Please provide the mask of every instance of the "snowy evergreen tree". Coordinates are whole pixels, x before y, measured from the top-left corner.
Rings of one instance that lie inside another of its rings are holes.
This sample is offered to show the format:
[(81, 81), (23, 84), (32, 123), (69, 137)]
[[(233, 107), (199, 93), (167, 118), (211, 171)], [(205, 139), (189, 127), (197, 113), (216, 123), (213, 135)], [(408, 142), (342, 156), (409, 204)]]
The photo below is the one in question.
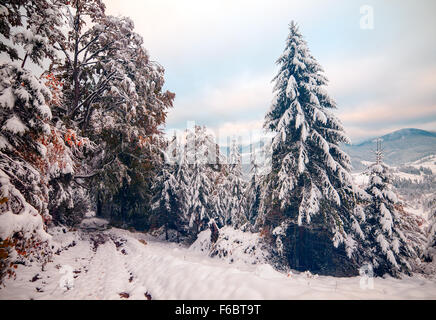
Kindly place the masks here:
[(196, 233), (206, 228), (210, 219), (215, 218), (215, 215), (219, 215), (216, 220), (222, 226), (224, 223), (224, 216), (216, 211), (217, 207), (218, 192), (215, 184), (219, 174), (216, 170), (217, 163), (216, 158), (217, 146), (213, 136), (207, 132), (206, 127), (195, 126), (195, 128), (187, 133), (185, 149), (187, 162), (186, 165), (191, 169), (189, 188), (189, 199), (188, 201), (189, 207), (188, 211), (190, 216), (189, 223), (190, 228), (194, 228)]
[(22, 60), (20, 65), (5, 61), (1, 66), (0, 102), (1, 108), (0, 115), (2, 160), (5, 172), (10, 175), (12, 183), (20, 189), (27, 201), (39, 211), (46, 220), (50, 220), (48, 212), (49, 196), (49, 184), (52, 178), (58, 177), (59, 172), (56, 168), (62, 161), (63, 170), (71, 172), (73, 168), (71, 159), (67, 152), (56, 151), (57, 155), (53, 154), (53, 146), (51, 142), (55, 129), (51, 123), (52, 115), (50, 106), (55, 97), (51, 87), (47, 83), (45, 78), (38, 78), (28, 70), (30, 62), (42, 69), (44, 60), (52, 61), (55, 57), (55, 51), (52, 47), (53, 42), (62, 38), (62, 34), (59, 30), (63, 22), (62, 15), (62, 10), (65, 6), (62, 1), (50, 0), (41, 0), (37, 1), (12, 1), (0, 5), (0, 14), (6, 18), (2, 21), (0, 29), (2, 34), (8, 41), (0, 49), (6, 52), (12, 60)]
[[(8, 246), (18, 248), (32, 252), (27, 258), (38, 260), (40, 255), (48, 256), (50, 249), (46, 252), (42, 247), (38, 248), (33, 247), (37, 241), (46, 241), (48, 237), (44, 230), (47, 224), (52, 218), (49, 212), (50, 190), (50, 180), (58, 174), (54, 167), (64, 160), (64, 170), (73, 170), (71, 159), (60, 151), (53, 159), (52, 144), (48, 143), (53, 135), (52, 116), (50, 105), (53, 94), (42, 78), (38, 78), (27, 69), (26, 60), (41, 68), (43, 59), (52, 59), (54, 51), (50, 47), (50, 38), (56, 38), (59, 34), (55, 28), (61, 25), (60, 7), (52, 0), (42, 1), (12, 1), (0, 4), (0, 31), (5, 40), (0, 47), (0, 52), (7, 54), (10, 59), (3, 61), (0, 66), (0, 190), (0, 219), (2, 224), (0, 242), (2, 248)], [(41, 18), (46, 18), (48, 22), (52, 23), (51, 28), (43, 25)], [(13, 250), (6, 255), (11, 258), (17, 257)], [(11, 60), (22, 60), (21, 65)]]
[(426, 255), (433, 261), (435, 261), (436, 257), (436, 196), (432, 196), (429, 200), (427, 205), (429, 210), (428, 221), (429, 221), (428, 234), (428, 239), (426, 249)]
[(264, 201), (262, 201), (267, 195), (268, 190), (265, 186), (267, 178), (271, 171), (272, 150), (270, 140), (263, 144), (263, 142), (258, 152), (253, 146), (250, 155), (250, 180), (247, 187), (245, 196), (247, 205), (246, 206), (246, 211), (247, 217), (255, 230), (262, 228), (263, 223), (262, 219), (258, 219), (259, 212), (264, 212)]
[[(29, 57), (36, 65), (40, 65), (43, 59), (48, 58), (55, 59), (55, 51), (52, 46), (56, 42), (63, 38), (61, 27), (64, 22), (62, 11), (65, 7), (66, 0), (11, 0), (0, 3), (0, 34), (7, 40), (0, 43), (0, 52), (5, 52), (11, 60), (21, 60), (21, 67), (24, 67)], [(24, 56), (21, 57), (17, 45), (21, 46)]]
[(391, 185), (392, 175), (391, 169), (382, 161), (383, 154), (381, 148), (380, 142), (378, 140), (376, 154), (376, 162), (368, 168), (369, 184), (366, 191), (370, 196), (369, 204), (365, 207), (364, 214), (364, 218), (361, 224), (361, 229), (363, 233), (363, 245), (365, 248), (365, 257), (373, 266), (375, 274), (381, 276), (386, 273), (396, 276), (401, 272), (411, 272), (411, 267), (410, 262), (411, 258), (418, 257), (404, 231), (404, 225), (407, 221), (402, 221), (401, 213), (399, 211), (399, 200)]
[(169, 230), (177, 232), (177, 240), (181, 240), (179, 236), (186, 237), (188, 229), (188, 222), (186, 218), (183, 214), (183, 202), (186, 196), (181, 186), (186, 181), (177, 181), (177, 175), (179, 166), (180, 148), (176, 136), (173, 136), (164, 153), (165, 158), (165, 162), (161, 168), (152, 190), (153, 195), (152, 212), (150, 219), (151, 228), (163, 226), (165, 231), (165, 238), (169, 241)]
[(154, 201), (152, 205), (151, 228), (163, 226), (165, 230), (165, 236), (166, 240), (169, 240), (168, 230), (174, 230), (182, 234), (184, 233), (181, 212), (181, 199), (179, 185), (174, 175), (175, 171), (173, 166), (168, 165), (164, 165), (155, 182), (155, 186), (152, 191), (154, 195), (152, 202)]
[(1, 129), (0, 140), (1, 169), (8, 175), (13, 185), (19, 186), (27, 201), (33, 206), (44, 216), (48, 218), (47, 202), (48, 198), (47, 178), (41, 172), (46, 165), (46, 147), (41, 142), (50, 135), (50, 127), (48, 122), (51, 118), (51, 112), (46, 102), (50, 97), (50, 92), (47, 87), (27, 71), (13, 65), (5, 64), (0, 67), (0, 125)]
[(13, 34), (13, 42), (22, 46), (24, 50), (24, 55), (22, 59), (21, 68), (25, 66), (28, 59), (35, 64), (41, 66), (44, 59), (49, 59), (52, 63), (57, 60), (57, 52), (54, 47), (55, 44), (65, 41), (65, 36), (62, 29), (66, 21), (64, 13), (66, 6), (66, 0), (35, 0), (29, 2), (33, 4), (31, 12), (27, 12), (26, 23), (26, 29), (19, 30)]
[(228, 196), (228, 192), (224, 191), (225, 179), (227, 176), (227, 170), (225, 166), (225, 158), (220, 154), (219, 147), (216, 143), (213, 135), (208, 132), (206, 127), (196, 126), (194, 128), (186, 130), (181, 138), (181, 143), (173, 150), (175, 154), (173, 158), (177, 164), (175, 177), (178, 184), (181, 209), (179, 214), (181, 221), (185, 221), (184, 229), (194, 241), (198, 233), (208, 227), (209, 220), (214, 219), (218, 226), (221, 227), (225, 225), (228, 214), (226, 206), (227, 200), (224, 196), (224, 192)]
[[(346, 273), (355, 272), (350, 260), (342, 258), (344, 248), (350, 258), (356, 243), (348, 232), (353, 202), (353, 184), (350, 172), (350, 157), (340, 149), (340, 143), (350, 143), (340, 122), (330, 110), (336, 108), (336, 104), (323, 88), (328, 84), (321, 67), (311, 54), (296, 24), (292, 21), (284, 52), (277, 61), (280, 68), (276, 77), (274, 89), (275, 95), (269, 112), (267, 113), (264, 126), (275, 133), (272, 144), (273, 153), (272, 164), (272, 171), (267, 178), (266, 185), (268, 196), (264, 200), (264, 208), (259, 217), (260, 223), (274, 229), (273, 233), (280, 249), (284, 244), (285, 254), (291, 267), (329, 273)], [(337, 265), (342, 265), (343, 271), (336, 270)]]
[(261, 192), (260, 188), (259, 171), (258, 164), (256, 160), (256, 155), (255, 148), (252, 148), (250, 155), (250, 173), (251, 177), (248, 183), (245, 196), (244, 194), (246, 206), (245, 205), (246, 214), (248, 221), (253, 225), (254, 225), (257, 215), (261, 198), (260, 199)]
[(245, 207), (245, 201), (244, 197), (245, 187), (245, 183), (243, 179), (242, 168), (242, 159), (238, 144), (234, 139), (231, 145), (227, 168), (227, 177), (225, 177), (225, 183), (221, 186), (223, 186), (225, 205), (224, 209), (227, 213), (225, 223), (236, 228), (240, 227), (247, 222)]

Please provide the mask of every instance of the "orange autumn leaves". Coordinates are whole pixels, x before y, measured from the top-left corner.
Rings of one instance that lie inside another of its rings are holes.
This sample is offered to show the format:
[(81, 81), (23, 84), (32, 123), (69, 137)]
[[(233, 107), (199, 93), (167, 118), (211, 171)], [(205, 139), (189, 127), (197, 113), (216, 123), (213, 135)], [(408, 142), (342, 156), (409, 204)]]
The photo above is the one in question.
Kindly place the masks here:
[(18, 268), (17, 262), (11, 262), (7, 263), (7, 259), (10, 255), (13, 249), (18, 255), (19, 260), (29, 258), (37, 254), (41, 254), (47, 257), (46, 250), (47, 244), (33, 238), (25, 239), (15, 234), (12, 238), (7, 238), (4, 240), (0, 240), (0, 271), (4, 270), (4, 272), (9, 278), (16, 277), (16, 273), (14, 270)]
[(74, 130), (68, 129), (64, 135), (65, 142), (71, 147), (74, 146), (78, 147), (82, 147), (84, 144), (88, 142), (88, 139), (80, 138), (78, 138), (76, 133)]
[(51, 99), (50, 104), (51, 105), (59, 106), (61, 103), (61, 92), (62, 88), (64, 85), (63, 81), (59, 80), (53, 73), (49, 73), (47, 74), (42, 76), (43, 79), (45, 79), (45, 84), (49, 89), (52, 95)]

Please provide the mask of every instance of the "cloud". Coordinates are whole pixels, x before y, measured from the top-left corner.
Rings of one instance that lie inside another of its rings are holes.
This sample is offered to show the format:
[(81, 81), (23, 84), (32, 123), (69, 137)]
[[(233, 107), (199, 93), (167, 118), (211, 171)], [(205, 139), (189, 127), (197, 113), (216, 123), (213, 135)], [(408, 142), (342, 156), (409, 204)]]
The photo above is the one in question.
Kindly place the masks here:
[(424, 130), (433, 131), (434, 133), (436, 126), (436, 121), (431, 121), (427, 123), (418, 123), (410, 122), (407, 126), (403, 125), (393, 124), (389, 125), (385, 125), (378, 127), (371, 127), (367, 128), (359, 126), (349, 126), (346, 128), (347, 134), (353, 137), (352, 143), (354, 144), (358, 143), (373, 137), (378, 137), (401, 129), (408, 128), (419, 128)]
[(339, 104), (336, 113), (343, 123), (347, 132), (353, 140), (385, 133), (406, 127), (416, 127), (424, 129), (428, 128), (428, 123), (436, 122), (436, 64), (429, 63), (423, 64), (419, 61), (411, 61), (407, 58), (407, 54), (396, 54), (395, 59), (392, 59), (394, 48), (390, 48), (377, 55), (358, 57), (339, 62), (326, 63), (326, 74), (330, 80), (329, 91)]
[[(288, 24), (291, 17), (301, 20), (315, 18), (323, 13), (322, 8), (329, 6), (322, 1), (275, 0), (273, 6), (269, 1), (261, 0), (223, 0), (215, 1), (193, 0), (110, 0), (106, 2), (108, 14), (130, 16), (134, 20), (136, 29), (144, 38), (146, 47), (150, 49), (152, 55), (166, 62), (177, 58), (177, 62), (194, 56), (221, 57), (241, 48), (245, 48), (249, 42), (254, 42), (273, 34), (276, 25), (284, 22)], [(312, 10), (315, 5), (321, 10)]]
[(358, 27), (360, 1), (343, 1), (339, 4), (325, 1), (276, 0), (272, 2), (264, 0), (223, 0), (215, 1), (193, 0), (107, 0), (108, 14), (131, 16), (138, 32), (142, 35), (153, 59), (157, 60), (165, 67), (168, 89), (176, 93), (175, 108), (169, 112), (167, 128), (184, 128), (189, 120), (231, 134), (256, 130), (261, 133), (261, 125), (272, 98), (271, 80), (275, 73), (274, 60), (281, 52), (287, 32), (286, 26), (292, 18), (299, 22), (310, 47), (324, 67), (330, 83), (326, 90), (338, 101), (337, 114), (344, 124), (346, 130), (353, 140), (382, 133), (403, 127), (431, 128), (430, 124), (436, 121), (435, 107), (436, 103), (436, 65), (434, 60), (435, 46), (429, 39), (433, 38), (435, 21), (431, 19), (430, 1), (424, 6), (417, 6), (412, 2), (400, 1), (393, 7), (387, 2), (376, 3), (376, 30), (364, 33)]
[(226, 122), (212, 129), (216, 134), (218, 141), (220, 145), (229, 145), (229, 142), (234, 138), (238, 139), (243, 145), (247, 145), (261, 140), (266, 134), (262, 128), (263, 124), (263, 120), (244, 121), (230, 122)]
[[(382, 55), (346, 60), (341, 63), (327, 64), (326, 73), (330, 79), (330, 83), (327, 89), (331, 96), (338, 97), (339, 107), (335, 112), (343, 123), (347, 132), (353, 140), (384, 133), (404, 127), (417, 127), (425, 129), (426, 124), (436, 121), (436, 103), (432, 99), (436, 86), (436, 68), (413, 68), (403, 71), (400, 77), (393, 71), (397, 66), (398, 62), (389, 62), (389, 57)], [(271, 79), (276, 72), (271, 70), (263, 74), (254, 75), (247, 73), (243, 75), (238, 75), (218, 85), (204, 85), (202, 90), (196, 91), (191, 95), (176, 99), (174, 108), (170, 113), (168, 119), (168, 127), (184, 128), (187, 121), (195, 121), (199, 124), (205, 125), (218, 132), (220, 136), (242, 135), (246, 141), (251, 136), (262, 136), (262, 124), (264, 116), (269, 108), (272, 97), (272, 86)]]
[(344, 113), (339, 115), (342, 121), (349, 124), (358, 124), (365, 126), (379, 124), (386, 124), (398, 122), (417, 122), (417, 120), (425, 118), (428, 119), (436, 119), (436, 105), (403, 105), (378, 102), (374, 102), (360, 105), (358, 109), (353, 111)]
[(184, 126), (187, 121), (195, 121), (208, 126), (216, 127), (225, 123), (240, 123), (242, 118), (244, 122), (262, 118), (269, 106), (272, 95), (271, 72), (266, 75), (260, 75), (252, 76), (248, 74), (244, 75), (240, 75), (221, 84), (213, 87), (206, 86), (200, 91), (196, 92), (192, 95), (183, 97), (178, 100), (176, 99), (174, 109), (170, 111), (167, 122), (169, 127), (177, 127)]

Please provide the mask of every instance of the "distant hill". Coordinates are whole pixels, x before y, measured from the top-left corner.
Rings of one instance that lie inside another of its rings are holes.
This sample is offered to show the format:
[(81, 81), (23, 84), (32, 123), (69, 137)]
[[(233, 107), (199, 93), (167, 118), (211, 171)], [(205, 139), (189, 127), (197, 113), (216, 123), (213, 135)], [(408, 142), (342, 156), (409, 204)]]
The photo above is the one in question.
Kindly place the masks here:
[(392, 165), (399, 165), (417, 160), (427, 156), (436, 154), (436, 132), (432, 132), (418, 129), (409, 128), (407, 129), (402, 129), (380, 137), (376, 137), (355, 145), (347, 145), (342, 147), (351, 157), (354, 170), (361, 170), (365, 168), (361, 161), (374, 161), (374, 155), (372, 151), (375, 149), (375, 140), (378, 138), (382, 139), (382, 144), (384, 152), (384, 159), (387, 164)]
[[(343, 150), (349, 154), (351, 158), (353, 167), (353, 171), (361, 171), (367, 167), (361, 161), (368, 162), (374, 161), (374, 155), (372, 151), (376, 148), (375, 140), (379, 138), (383, 140), (382, 145), (384, 152), (384, 160), (388, 165), (396, 166), (416, 161), (430, 155), (436, 155), (436, 132), (427, 131), (419, 129), (409, 128), (402, 129), (380, 137), (375, 137), (354, 145), (342, 145)], [(255, 148), (257, 154), (261, 150), (263, 143), (257, 142), (250, 145), (241, 146), (241, 152), (243, 159), (243, 172), (248, 175), (249, 168), (251, 148)], [(221, 147), (220, 151), (227, 157), (229, 152), (229, 147)]]

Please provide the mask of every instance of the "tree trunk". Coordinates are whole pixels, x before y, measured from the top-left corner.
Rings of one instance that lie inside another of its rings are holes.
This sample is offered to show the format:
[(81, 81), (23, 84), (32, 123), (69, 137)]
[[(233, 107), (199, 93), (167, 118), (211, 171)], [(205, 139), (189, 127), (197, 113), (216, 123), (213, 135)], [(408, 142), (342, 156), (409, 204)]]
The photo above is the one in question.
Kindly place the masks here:
[(77, 11), (74, 24), (75, 34), (74, 54), (73, 65), (73, 87), (74, 85), (73, 92), (73, 97), (72, 101), (71, 110), (69, 110), (69, 115), (71, 118), (79, 105), (80, 95), (79, 70), (78, 66), (79, 46), (79, 31), (80, 19), (80, 15), (79, 11)]

